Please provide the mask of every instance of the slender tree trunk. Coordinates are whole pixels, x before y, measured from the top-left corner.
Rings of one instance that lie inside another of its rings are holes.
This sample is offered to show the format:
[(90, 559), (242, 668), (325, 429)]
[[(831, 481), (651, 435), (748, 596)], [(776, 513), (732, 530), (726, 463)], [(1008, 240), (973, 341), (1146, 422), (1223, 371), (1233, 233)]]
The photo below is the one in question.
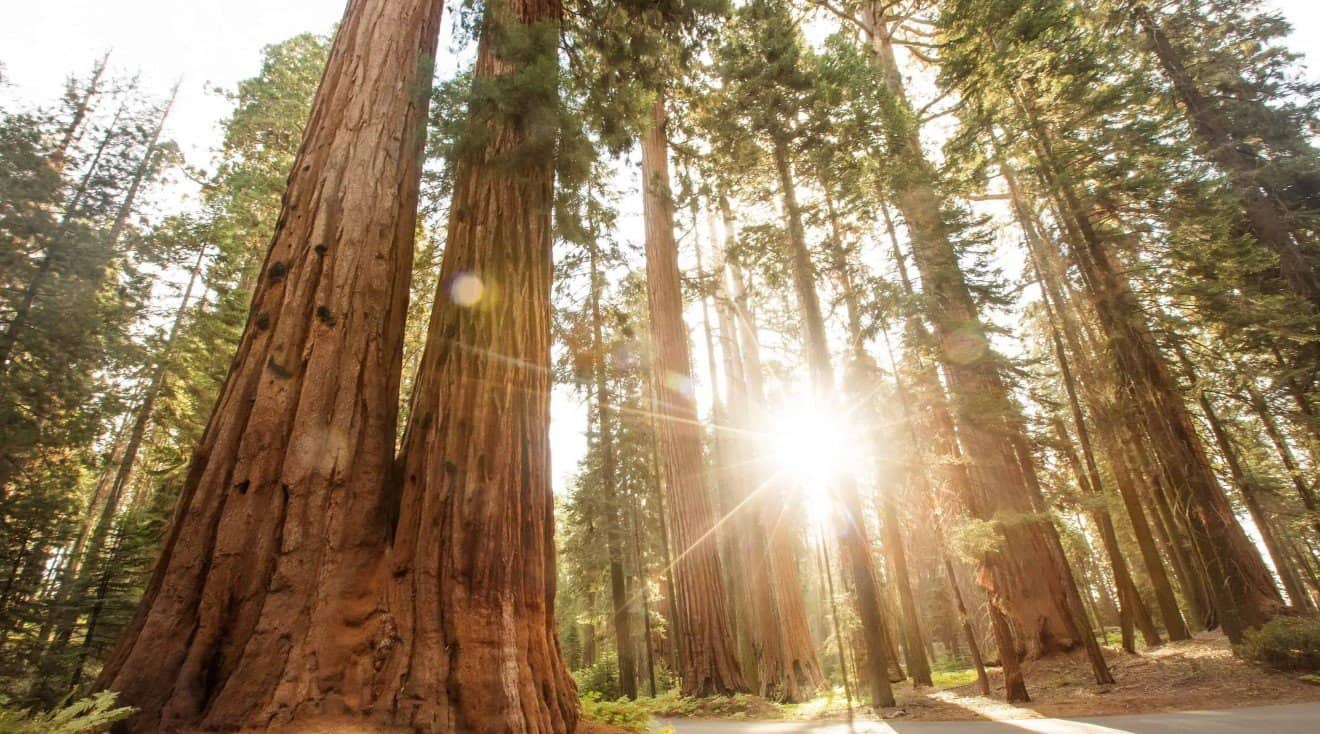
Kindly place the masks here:
[[(893, 183), (896, 203), (903, 214), (912, 238), (914, 255), (922, 277), (924, 301), (934, 326), (941, 361), (947, 377), (959, 439), (969, 461), (972, 495), (963, 499), (972, 515), (983, 520), (1013, 516), (1014, 522), (999, 522), (1005, 552), (987, 554), (980, 578), (996, 602), (1012, 613), (1027, 642), (1042, 654), (1079, 645), (1085, 647), (1098, 683), (1113, 682), (1095, 639), (1081, 629), (1081, 599), (1055, 529), (1049, 519), (1037, 516), (1027, 473), (1035, 468), (1021, 463), (1010, 436), (1016, 431), (1012, 418), (1015, 412), (963, 273), (943, 218), (943, 202), (933, 186), (938, 176), (924, 154), (917, 133), (908, 121), (895, 135), (890, 153), (900, 159), (902, 173)], [(892, 116), (908, 120), (912, 113), (887, 31), (879, 16), (878, 3), (871, 2), (867, 11), (871, 26), (870, 41), (886, 91), (905, 112)]]
[(1257, 495), (1257, 488), (1246, 472), (1237, 449), (1206, 391), (1199, 383), (1195, 367), (1181, 345), (1175, 345), (1176, 351), (1185, 373), (1227, 468), (1258, 531), (1280, 579), (1293, 604), (1305, 608), (1308, 598), (1292, 565), (1291, 560), (1277, 536), (1273, 521), (1268, 516)]
[(834, 576), (832, 566), (830, 562), (823, 529), (818, 540), (820, 575), (824, 578), (836, 647), (839, 668), (850, 716), (852, 716), (853, 694), (852, 684), (848, 669), (848, 664), (834, 583)]
[(1320, 504), (1312, 487), (1309, 482), (1314, 480), (1300, 466), (1274, 415), (1264, 397), (1259, 390), (1251, 381), (1250, 376), (1242, 380), (1252, 408), (1265, 430), (1267, 436), (1276, 450), (1283, 468), (1309, 515), (1311, 528), (1320, 536)]
[(1016, 647), (1011, 630), (1006, 617), (992, 600), (988, 605), (993, 631), (997, 643), (1004, 680), (1006, 700), (1011, 703), (1029, 702), (1030, 698), (1026, 688)]
[(675, 556), (671, 540), (672, 535), (669, 530), (669, 514), (667, 510), (666, 491), (661, 463), (659, 420), (660, 410), (655, 386), (648, 380), (644, 387), (649, 387), (649, 405), (651, 464), (656, 474), (656, 481), (652, 488), (654, 493), (653, 497), (659, 509), (662, 544), (664, 555), (664, 597), (668, 607), (667, 614), (671, 630), (671, 671), (682, 671), (686, 656), (681, 628), (679, 592), (674, 576)]
[(1320, 309), (1320, 278), (1310, 258), (1298, 242), (1299, 226), (1295, 219), (1296, 215), (1288, 209), (1283, 192), (1274, 189), (1260, 173), (1263, 163), (1258, 151), (1251, 149), (1249, 143), (1234, 139), (1226, 122), (1189, 73), (1180, 50), (1176, 48), (1150, 10), (1142, 3), (1134, 3), (1131, 11), (1141, 29), (1149, 36), (1156, 57), (1185, 112), (1192, 130), (1205, 154), (1226, 174), (1241, 204), (1251, 233), (1278, 257), (1280, 274), (1289, 289), (1316, 309)]
[(967, 642), (969, 651), (977, 677), (979, 689), (982, 695), (990, 695), (990, 683), (985, 669), (984, 662), (977, 639), (966, 608), (953, 565), (946, 555), (942, 560), (945, 569), (950, 590), (956, 605), (959, 622)]
[(685, 654), (680, 672), (685, 696), (729, 695), (747, 690), (738, 662), (715, 535), (716, 517), (704, 470), (701, 433), (693, 394), (690, 347), (684, 323), (669, 177), (667, 119), (662, 98), (653, 107), (651, 123), (642, 140), (648, 293), (654, 344), (653, 371), (660, 419), (658, 424), (662, 472), (670, 493), (669, 510), (675, 542), (679, 549), (673, 574), (678, 587), (678, 615)]
[[(1158, 477), (1143, 478), (1139, 485), (1148, 505), (1154, 509), (1154, 529), (1172, 562), (1194, 629), (1213, 629), (1217, 624), (1213, 605), (1202, 570), (1193, 559), (1194, 552), (1190, 547), (1189, 534), (1179, 525)], [(1136, 466), (1151, 466), (1149, 461), (1133, 460), (1128, 470)], [(1127, 443), (1131, 446), (1136, 446), (1136, 440), (1130, 438)], [(1159, 467), (1152, 467), (1151, 472), (1157, 472)]]
[[(79, 574), (86, 560), (83, 556), (94, 557), (101, 555), (117, 517), (124, 494), (129, 485), (146, 432), (154, 415), (154, 410), (172, 362), (173, 354), (192, 294), (200, 278), (207, 246), (203, 245), (199, 250), (172, 325), (129, 429), (112, 478), (108, 482), (105, 495), (95, 520), (89, 524), (91, 531), (85, 540), (81, 534), (70, 550), (71, 556), (62, 574), (51, 616), (55, 634), (52, 652), (58, 656), (68, 644), (78, 617), (66, 608), (70, 598), (85, 595), (92, 580)], [(103, 606), (104, 598), (98, 593), (93, 603), (96, 608)], [(107, 575), (110, 569), (99, 569), (100, 575)], [(107, 587), (103, 583), (98, 586), (103, 590)]]
[(652, 623), (650, 603), (649, 575), (643, 549), (639, 508), (640, 499), (635, 495), (630, 493), (630, 521), (633, 538), (634, 554), (637, 567), (637, 578), (640, 583), (644, 634), (649, 696), (654, 697), (658, 695), (655, 671), (655, 644)]
[[(908, 670), (914, 684), (918, 686), (934, 686), (926, 648), (926, 639), (922, 632), (896, 502), (897, 482), (887, 486), (878, 487), (875, 496), (883, 542), (883, 550), (891, 571), (901, 611), (901, 626), (903, 647)], [(874, 409), (866, 403), (874, 403), (879, 392), (879, 376), (874, 368), (874, 361), (864, 352), (861, 322), (861, 307), (853, 284), (848, 261), (828, 180), (822, 180), (833, 242), (831, 268), (843, 295), (848, 319), (848, 333), (854, 356), (849, 369), (848, 392), (863, 402), (863, 410)], [(873, 434), (880, 474), (893, 473), (899, 463), (896, 452), (886, 449), (895, 438), (882, 429)], [(913, 467), (905, 464), (899, 471), (910, 487), (914, 482)], [(892, 425), (896, 416), (875, 416), (877, 425)]]
[[(860, 498), (854, 478), (841, 475), (830, 479), (838, 516), (835, 526), (838, 544), (851, 577), (865, 644), (867, 674), (861, 676), (870, 686), (870, 701), (873, 706), (892, 707), (895, 701), (889, 678), (890, 657), (884, 638), (885, 621), (882, 601)], [(807, 244), (786, 141), (775, 140), (774, 154), (789, 232), (790, 259), (807, 360), (817, 401), (830, 402), (835, 390), (835, 377), (827, 342), (823, 316), (816, 288), (814, 270)]]
[(1202, 445), (1134, 294), (1090, 219), (1090, 214), (1053, 151), (1051, 137), (1035, 112), (1029, 93), (1015, 91), (1015, 101), (1030, 121), (1042, 176), (1060, 198), (1074, 260), (1086, 280), (1124, 387), (1140, 411), (1141, 421), (1157, 450), (1170, 487), (1190, 512), (1192, 538), (1214, 581), (1211, 587), (1218, 617), (1230, 639), (1238, 642), (1246, 628), (1259, 626), (1275, 612), (1282, 602), (1264, 563), (1235, 518), (1209, 464)]
[[(34, 307), (59, 258), (64, 254), (65, 238), (74, 219), (80, 212), (86, 195), (115, 134), (125, 109), (121, 103), (106, 133), (101, 139), (87, 169), (66, 205), (64, 213), (54, 235), (44, 246), (45, 254), (32, 277), (24, 288), (23, 294), (0, 339), (0, 387), (12, 366), (15, 349), (22, 331), (26, 328)], [(0, 466), (0, 488), (4, 487), (13, 474), (6, 474), (4, 467)]]
[[(1120, 495), (1129, 514), (1148, 575), (1154, 588), (1162, 620), (1171, 641), (1190, 638), (1142, 510), (1130, 474), (1126, 469), (1119, 440), (1115, 438), (1111, 424), (1114, 420), (1114, 400), (1095, 384), (1094, 374), (1084, 379), (1076, 379), (1059, 335), (1074, 355), (1085, 356), (1091, 354), (1084, 347), (1080, 316), (1070, 316), (1070, 309), (1077, 309), (1076, 301), (1065, 297), (1062, 269), (1055, 245), (1046, 239), (1011, 169), (1004, 165), (1003, 172), (1018, 217), (1026, 235), (1031, 265), (1042, 290), (1043, 301), (1052, 325), (1052, 337), (1061, 366), (1067, 361), (1068, 369), (1062, 368), (1071, 408), (1086, 462), (1087, 475), (1093, 488), (1099, 488), (1103, 485), (1077, 388), (1079, 382), (1091, 407)], [(1154, 637), (1143, 630), (1149, 645)], [(1137, 613), (1148, 619), (1150, 613), (1143, 611)], [(1082, 361), (1083, 368), (1089, 364), (1091, 357)]]
[(1153, 588), (1160, 615), (1170, 640), (1175, 641), (1190, 639), (1190, 633), (1184, 620), (1162, 559), (1157, 548), (1145, 511), (1142, 506), (1136, 485), (1124, 457), (1111, 450), (1110, 465), (1120, 497), (1128, 514), (1148, 578)]
[[(716, 272), (722, 271), (725, 298), (716, 301), (728, 387), (725, 402), (729, 444), (733, 451), (730, 468), (746, 507), (739, 512), (738, 523), (748, 549), (741, 572), (747, 576), (755, 629), (759, 690), (763, 697), (786, 702), (807, 701), (826, 684), (808, 626), (793, 539), (794, 523), (786, 516), (781, 484), (761, 470), (762, 463), (754, 437), (766, 406), (759, 346), (750, 314), (744, 319), (738, 316), (735, 305), (743, 302), (743, 282), (735, 262), (716, 263)], [(726, 200), (720, 202), (730, 246), (736, 239), (734, 223)], [(712, 219), (711, 242), (716, 242)]]
[(99, 90), (101, 81), (108, 66), (109, 54), (108, 50), (95, 64), (86, 89), (78, 101), (71, 119), (52, 158), (52, 165), (57, 171), (62, 173), (67, 163), (71, 150), (81, 137), (87, 116), (91, 109), (91, 104)]
[[(728, 561), (722, 564), (725, 585), (729, 593), (730, 615), (738, 648), (740, 670), (750, 690), (764, 691), (765, 685), (761, 680), (760, 658), (768, 651), (766, 634), (775, 634), (767, 620), (773, 619), (771, 583), (766, 575), (764, 536), (756, 527), (758, 519), (747, 505), (755, 500), (755, 485), (749, 482), (747, 459), (739, 457), (742, 447), (738, 445), (738, 437), (726, 428), (740, 421), (746, 404), (741, 396), (735, 396), (734, 377), (727, 371), (741, 356), (729, 353), (727, 344), (723, 353), (726, 367), (725, 383), (721, 385), (713, 323), (709, 302), (711, 283), (705, 264), (704, 249), (700, 233), (700, 201), (694, 196), (689, 200), (696, 265), (697, 294), (700, 307), (706, 359), (713, 405), (711, 422), (714, 428), (710, 449), (710, 483), (715, 489), (718, 515), (724, 519), (718, 526), (717, 536), (722, 559), (748, 559), (750, 567), (738, 568)], [(713, 222), (708, 216), (707, 227), (712, 247), (715, 241)]]
[(602, 457), (602, 480), (606, 510), (606, 536), (613, 614), (612, 621), (615, 634), (621, 692), (630, 699), (637, 698), (636, 663), (633, 654), (633, 639), (627, 589), (623, 566), (622, 518), (618, 496), (616, 460), (612, 408), (609, 400), (607, 351), (604, 344), (600, 295), (604, 285), (599, 268), (597, 246), (593, 242), (589, 247), (591, 290), (590, 301), (593, 333), (594, 371), (597, 406), (598, 444)]
[(1040, 286), (1052, 343), (1085, 464), (1084, 473), (1072, 448), (1066, 428), (1059, 422), (1056, 427), (1083, 493), (1090, 498), (1092, 516), (1104, 546), (1118, 592), (1119, 614), (1124, 648), (1127, 652), (1136, 653), (1132, 631), (1134, 623), (1140, 627), (1147, 647), (1152, 647), (1163, 643), (1133, 581), (1117, 537), (1112, 518), (1104, 497), (1104, 484), (1095, 455), (1069, 356), (1060, 333), (1061, 322), (1057, 315), (1058, 305), (1051, 300), (1051, 289), (1046, 286), (1042, 267), (1036, 254), (1041, 244), (1024, 200), (1017, 188), (1015, 178), (1005, 166), (1005, 179), (1008, 183), (1016, 213), (1028, 244), (1029, 256), (1036, 282)]

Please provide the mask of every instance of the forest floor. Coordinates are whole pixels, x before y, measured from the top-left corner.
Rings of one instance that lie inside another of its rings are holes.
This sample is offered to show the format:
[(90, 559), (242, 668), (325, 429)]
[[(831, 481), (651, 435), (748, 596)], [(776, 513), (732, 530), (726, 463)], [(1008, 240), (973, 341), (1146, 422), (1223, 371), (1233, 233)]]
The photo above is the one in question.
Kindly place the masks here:
[[(1023, 669), (1032, 702), (1012, 705), (1004, 702), (1001, 670), (990, 669), (992, 696), (980, 696), (975, 683), (935, 689), (915, 689), (906, 683), (894, 686), (898, 706), (873, 715), (884, 720), (939, 721), (1014, 720), (1235, 708), (1276, 704), (1320, 702), (1320, 685), (1305, 681), (1300, 675), (1271, 671), (1235, 657), (1223, 635), (1203, 634), (1193, 640), (1169, 644), (1131, 656), (1114, 647), (1104, 649), (1116, 683), (1109, 685), (1096, 685), (1082, 653), (1028, 662)], [(688, 716), (745, 719), (794, 719), (825, 720), (846, 718), (846, 702), (837, 696), (795, 706), (750, 706), (736, 713), (707, 710), (686, 712)], [(674, 713), (658, 712), (661, 718), (673, 717)]]

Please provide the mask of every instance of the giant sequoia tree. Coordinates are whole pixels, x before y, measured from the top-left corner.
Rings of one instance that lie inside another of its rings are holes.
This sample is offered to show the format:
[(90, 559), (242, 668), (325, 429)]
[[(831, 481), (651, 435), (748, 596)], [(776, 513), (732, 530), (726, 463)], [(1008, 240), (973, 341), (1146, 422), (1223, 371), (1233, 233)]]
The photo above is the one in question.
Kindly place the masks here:
[[(1076, 650), (1100, 689), (1131, 668), (1164, 666), (1188, 649), (1175, 643), (1144, 662), (1148, 648), (1189, 638), (1253, 656), (1258, 639), (1312, 634), (1320, 598), (1320, 409), (1316, 405), (1320, 102), (1282, 43), (1288, 27), (1259, 0), (475, 0), (455, 3), (455, 69), (436, 68), (441, 0), (350, 0), (333, 41), (305, 34), (265, 49), (260, 75), (241, 83), (200, 197), (174, 196), (188, 169), (170, 139), (169, 105), (102, 58), (47, 104), (0, 98), (0, 714), (108, 691), (133, 709), (124, 731), (343, 729), (567, 734), (579, 730), (579, 691), (589, 714), (643, 695), (731, 696), (748, 692), (799, 703), (839, 685), (883, 707), (925, 696), (942, 669), (973, 668), (985, 694), (1026, 701), (1031, 659)], [(997, 660), (1005, 685), (995, 692), (985, 666)], [(587, 434), (575, 463), (574, 424)]]
[[(552, 554), (546, 464), (547, 392), (534, 387), (547, 362), (549, 253), (548, 224), (554, 139), (534, 139), (545, 119), (506, 119), (479, 93), (470, 113), (472, 126), (490, 134), (460, 159), (446, 268), (454, 294), (436, 310), (429, 353), (405, 444), (403, 488), (393, 473), (402, 346), (427, 104), (441, 3), (362, 0), (350, 4), (332, 49), (238, 355), (196, 457), (144, 603), (100, 680), (138, 708), (132, 728), (144, 731), (240, 727), (340, 713), (421, 727), (503, 731), (572, 731), (577, 715), (550, 624)], [(559, 8), (554, 4), (494, 3), (485, 9), (477, 78), (479, 92), (523, 72), (552, 70)], [(553, 116), (553, 73), (530, 101)], [(464, 276), (489, 283), (486, 299), (462, 297)], [(490, 451), (523, 457), (519, 465), (491, 465)], [(498, 239), (483, 222), (512, 225)], [(500, 156), (524, 156), (513, 169)]]
[(646, 226), (648, 288), (653, 344), (653, 385), (658, 397), (660, 464), (670, 493), (669, 508), (678, 556), (674, 565), (679, 622), (684, 646), (682, 678), (684, 692), (689, 695), (733, 694), (747, 689), (737, 659), (715, 535), (716, 516), (705, 474), (700, 425), (697, 421), (690, 345), (684, 324), (668, 160), (667, 116), (662, 98), (654, 103), (651, 123), (642, 139), (643, 177)]

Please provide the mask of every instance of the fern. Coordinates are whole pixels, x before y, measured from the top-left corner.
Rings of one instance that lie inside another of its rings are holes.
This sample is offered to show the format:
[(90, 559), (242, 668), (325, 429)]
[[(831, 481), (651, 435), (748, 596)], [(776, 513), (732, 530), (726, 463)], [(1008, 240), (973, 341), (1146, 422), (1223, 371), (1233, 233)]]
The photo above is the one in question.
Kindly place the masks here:
[(116, 693), (105, 691), (83, 699), (55, 711), (39, 713), (12, 711), (0, 706), (0, 734), (91, 734), (107, 731), (110, 725), (131, 715), (134, 710), (130, 707), (115, 707)]

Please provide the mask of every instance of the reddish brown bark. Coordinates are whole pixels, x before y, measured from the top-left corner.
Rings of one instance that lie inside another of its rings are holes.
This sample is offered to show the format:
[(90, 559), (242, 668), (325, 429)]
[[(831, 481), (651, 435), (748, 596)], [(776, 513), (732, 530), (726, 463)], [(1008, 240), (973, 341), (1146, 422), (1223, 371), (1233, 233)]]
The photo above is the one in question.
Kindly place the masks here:
[[(934, 186), (938, 175), (924, 155), (916, 130), (910, 126), (896, 132), (890, 153), (900, 158), (902, 175), (893, 182), (895, 201), (906, 221), (923, 287), (923, 298), (948, 385), (952, 416), (956, 424), (957, 438), (968, 461), (969, 479), (963, 501), (972, 517), (996, 522), (1004, 543), (1002, 552), (987, 553), (978, 580), (991, 594), (992, 600), (1010, 614), (1033, 656), (1080, 645), (1086, 647), (1098, 682), (1112, 681), (1098, 647), (1081, 626), (1084, 615), (1079, 592), (1054, 527), (1036, 505), (1033, 487), (1034, 467), (1018, 454), (1016, 412), (960, 266), (943, 217), (943, 201)], [(866, 9), (869, 40), (885, 90), (907, 111), (894, 116), (896, 124), (913, 116), (885, 22), (880, 16), (879, 3), (871, 2)]]
[(554, 131), (537, 114), (554, 115), (558, 90), (541, 75), (556, 58), (562, 9), (558, 0), (504, 0), (487, 4), (475, 70), (477, 80), (502, 78), (519, 90), (519, 108), (540, 113), (511, 115), (495, 101), (475, 101), (468, 122), (482, 147), (458, 158), (440, 285), (401, 452), (402, 501), (392, 557), (389, 597), (402, 641), (380, 674), (398, 707), (417, 728), (482, 732), (572, 732), (579, 716), (576, 689), (562, 661), (554, 622), (555, 562), (549, 440)]
[[(358, 726), (490, 732), (572, 732), (577, 720), (576, 696), (553, 635), (553, 554), (548, 467), (550, 216), (552, 150), (523, 122), (504, 119), (477, 103), (471, 121), (491, 133), (484, 148), (459, 159), (444, 270), (446, 287), (464, 272), (483, 278), (488, 296), (466, 308), (440, 294), (400, 463), (402, 486), (395, 484), (395, 426), (426, 108), (442, 3), (429, 0), (352, 0), (337, 34), (238, 356), (201, 444), (144, 603), (99, 681), (139, 710), (127, 728), (137, 731), (258, 728), (331, 716), (352, 718)], [(544, 30), (543, 57), (555, 54), (558, 3), (509, 1), (488, 4), (477, 68), (479, 78), (518, 72), (518, 63), (504, 56), (494, 28), (511, 23)], [(503, 163), (513, 153), (525, 153), (516, 169)], [(533, 105), (555, 105), (551, 97), (527, 100)]]
[[(1086, 464), (1086, 474), (1078, 473), (1079, 483), (1089, 483), (1093, 489), (1104, 487), (1091, 443), (1090, 433), (1078, 394), (1084, 393), (1119, 492), (1129, 515), (1166, 630), (1171, 640), (1182, 640), (1190, 637), (1144, 515), (1114, 426), (1120, 419), (1109, 381), (1101, 380), (1093, 370), (1096, 356), (1082, 337), (1086, 335), (1076, 299), (1065, 297), (1064, 268), (1056, 244), (1045, 236), (1012, 171), (1005, 166), (1003, 172), (1025, 233), (1032, 267), (1042, 291), (1043, 302), (1050, 320), (1053, 340)], [(1075, 378), (1069, 351), (1078, 358)], [(1143, 610), (1137, 610), (1137, 617), (1150, 616)], [(1147, 631), (1148, 644), (1153, 637)]]
[(641, 139), (645, 215), (648, 294), (653, 344), (653, 380), (659, 419), (657, 424), (661, 471), (669, 492), (668, 511), (676, 554), (673, 569), (677, 588), (678, 634), (682, 636), (680, 672), (683, 694), (694, 696), (730, 694), (747, 691), (738, 661), (715, 534), (716, 517), (704, 469), (701, 432), (692, 390), (691, 354), (682, 314), (683, 309), (674, 226), (673, 202), (670, 193), (666, 112), (662, 98), (654, 104), (651, 124)]
[(434, 53), (442, 3), (427, 0), (354, 0), (346, 10), (304, 138), (239, 352), (193, 462), (158, 564), (138, 612), (97, 683), (120, 692), (122, 702), (138, 709), (128, 728), (139, 731), (235, 728), (319, 714), (368, 711), (373, 705), (374, 660), (395, 636), (382, 609), (383, 553), (389, 533), (384, 484), (393, 464), (402, 345), (429, 80), (428, 60)]
[[(750, 316), (743, 307), (741, 319), (734, 304), (744, 305), (742, 279), (736, 263), (725, 263), (724, 298), (717, 303), (727, 379), (726, 408), (732, 457), (731, 471), (746, 505), (739, 513), (740, 529), (747, 547), (743, 572), (748, 581), (759, 694), (777, 701), (796, 702), (808, 700), (826, 684), (809, 631), (793, 539), (795, 524), (787, 515), (780, 485), (763, 472), (754, 439), (756, 426), (763, 417), (765, 402), (758, 340)], [(721, 202), (729, 241), (735, 238), (732, 217), (726, 202)]]
[[(895, 445), (895, 437), (886, 427), (898, 423), (898, 416), (889, 414), (884, 407), (887, 401), (880, 399), (880, 380), (874, 361), (864, 352), (861, 322), (861, 305), (852, 281), (849, 259), (843, 240), (828, 181), (823, 181), (825, 192), (824, 196), (833, 240), (830, 267), (842, 293), (848, 320), (848, 332), (854, 356), (848, 375), (848, 392), (861, 402), (862, 410), (876, 427), (872, 433), (878, 472), (902, 476), (905, 483), (913, 485), (920, 470), (909, 465), (901, 466), (896, 452), (885, 447)], [(932, 674), (916, 605), (895, 495), (899, 490), (899, 481), (877, 487), (874, 497), (879, 520), (884, 554), (891, 572), (901, 611), (902, 642), (908, 671), (915, 685), (933, 686)]]
[[(1188, 412), (1130, 286), (1090, 220), (1089, 210), (1059, 167), (1047, 133), (1038, 123), (1034, 131), (1043, 174), (1060, 197), (1071, 242), (1071, 255), (1086, 280), (1124, 388), (1138, 410), (1144, 428), (1157, 452), (1169, 486), (1188, 511), (1192, 539), (1215, 582), (1211, 588), (1218, 617), (1230, 639), (1239, 640), (1244, 628), (1258, 626), (1275, 612), (1282, 602), (1260, 555), (1240, 527), (1217, 481)], [(1030, 99), (1021, 94), (1017, 101), (1024, 110), (1031, 112)]]

